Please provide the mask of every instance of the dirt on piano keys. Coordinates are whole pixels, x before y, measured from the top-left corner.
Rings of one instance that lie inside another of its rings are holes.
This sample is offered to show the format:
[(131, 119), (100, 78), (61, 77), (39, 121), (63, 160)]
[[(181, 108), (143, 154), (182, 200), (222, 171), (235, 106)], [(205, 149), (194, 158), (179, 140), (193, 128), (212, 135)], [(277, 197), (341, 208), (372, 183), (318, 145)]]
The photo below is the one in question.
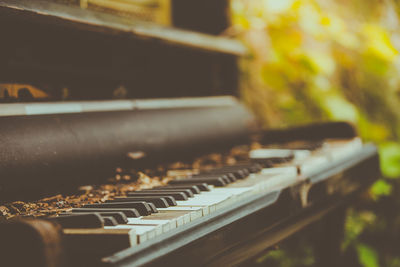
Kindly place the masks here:
[[(126, 195), (126, 192), (149, 188), (164, 185), (174, 177), (181, 176), (185, 176), (202, 170), (235, 164), (236, 162), (248, 159), (249, 146), (236, 147), (225, 153), (215, 153), (200, 157), (189, 163), (177, 162), (171, 164), (159, 166), (155, 169), (139, 171), (133, 170), (125, 170), (121, 168), (116, 168), (115, 176), (109, 179), (106, 184), (96, 185), (88, 185), (77, 188), (76, 193), (71, 195), (64, 195), (58, 194), (53, 196), (30, 202), (17, 201), (0, 205), (0, 220), (7, 220), (17, 216), (34, 217), (43, 217), (57, 214), (71, 208), (78, 208), (85, 204), (103, 202), (110, 198)], [(257, 144), (252, 144), (252, 149), (261, 147)]]

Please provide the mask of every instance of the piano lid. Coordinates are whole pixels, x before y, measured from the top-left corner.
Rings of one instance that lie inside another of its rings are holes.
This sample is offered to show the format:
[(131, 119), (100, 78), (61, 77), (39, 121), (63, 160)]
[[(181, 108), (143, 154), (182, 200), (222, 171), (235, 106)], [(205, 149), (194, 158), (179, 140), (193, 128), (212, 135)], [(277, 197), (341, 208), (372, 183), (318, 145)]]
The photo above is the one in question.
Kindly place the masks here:
[(45, 1), (38, 1), (22, 0), (18, 1), (10, 0), (0, 0), (0, 15), (26, 20), (27, 19), (47, 24), (52, 24), (64, 27), (79, 29), (84, 31), (99, 32), (113, 36), (118, 35), (124, 35), (134, 39), (145, 40), (149, 42), (159, 42), (168, 45), (190, 48), (202, 51), (212, 52), (242, 56), (247, 54), (247, 48), (238, 41), (223, 37), (219, 37), (211, 35), (163, 26), (153, 23), (136, 20), (90, 10), (84, 10), (78, 7), (72, 6), (68, 6)]

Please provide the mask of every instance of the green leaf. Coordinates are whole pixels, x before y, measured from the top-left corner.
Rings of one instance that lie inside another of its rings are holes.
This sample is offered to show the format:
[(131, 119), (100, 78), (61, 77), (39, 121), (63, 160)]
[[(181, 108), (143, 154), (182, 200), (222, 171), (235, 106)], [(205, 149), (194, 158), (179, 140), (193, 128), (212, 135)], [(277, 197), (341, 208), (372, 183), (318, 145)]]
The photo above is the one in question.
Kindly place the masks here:
[(359, 261), (364, 267), (379, 267), (379, 263), (378, 256), (375, 250), (374, 250), (370, 247), (364, 244), (358, 244), (357, 247), (357, 249)]
[(370, 191), (373, 199), (376, 200), (380, 198), (382, 196), (387, 196), (391, 194), (392, 190), (392, 185), (391, 185), (384, 180), (382, 179), (381, 179), (374, 183), (375, 184), (371, 187)]
[(379, 153), (380, 153), (381, 162), (381, 166), (382, 172), (385, 177), (392, 178), (399, 178), (400, 176), (400, 144), (398, 143), (393, 142), (390, 142), (380, 145)]

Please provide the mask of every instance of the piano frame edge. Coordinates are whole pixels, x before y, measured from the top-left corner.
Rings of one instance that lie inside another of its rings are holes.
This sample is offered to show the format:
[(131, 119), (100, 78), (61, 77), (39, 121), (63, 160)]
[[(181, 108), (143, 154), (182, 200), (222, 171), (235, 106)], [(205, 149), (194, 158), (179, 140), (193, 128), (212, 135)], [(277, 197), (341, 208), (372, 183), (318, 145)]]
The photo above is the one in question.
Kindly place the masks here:
[[(212, 214), (197, 221), (179, 228), (164, 235), (141, 245), (136, 246), (102, 259), (101, 266), (121, 267), (126, 266), (151, 266), (179, 264), (190, 261), (191, 265), (207, 265), (214, 266), (237, 265), (261, 253), (272, 246), (288, 237), (293, 233), (316, 221), (340, 206), (347, 204), (370, 185), (380, 174), (379, 159), (376, 148), (372, 145), (366, 144), (357, 156), (352, 155), (339, 162), (327, 166), (317, 174), (281, 191), (276, 191), (252, 198), (244, 202)], [(304, 208), (301, 203), (300, 189), (304, 185), (309, 189), (327, 190), (327, 181), (334, 176), (352, 182), (355, 186), (353, 191), (347, 192), (347, 184), (332, 195), (323, 199), (315, 199), (321, 203), (311, 203)]]

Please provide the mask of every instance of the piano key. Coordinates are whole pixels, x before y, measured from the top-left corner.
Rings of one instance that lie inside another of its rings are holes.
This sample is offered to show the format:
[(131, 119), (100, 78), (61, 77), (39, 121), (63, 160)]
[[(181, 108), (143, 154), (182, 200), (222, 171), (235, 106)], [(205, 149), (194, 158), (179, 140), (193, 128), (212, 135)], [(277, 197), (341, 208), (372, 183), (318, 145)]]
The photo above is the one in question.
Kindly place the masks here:
[(180, 179), (174, 180), (169, 181), (169, 184), (172, 185), (186, 185), (191, 184), (206, 183), (206, 184), (215, 186), (220, 187), (226, 186), (227, 184), (223, 179), (219, 178), (203, 178), (193, 179), (188, 178), (184, 179)]
[(118, 225), (117, 221), (112, 217), (110, 216), (104, 216), (102, 217), (104, 221), (104, 226), (114, 226)]
[(254, 161), (261, 164), (266, 161), (269, 161), (273, 163), (279, 163), (283, 161), (291, 160), (295, 157), (294, 156), (293, 150), (287, 149), (256, 149), (249, 152), (249, 158)]
[(175, 186), (167, 185), (169, 186), (165, 186), (153, 187), (156, 189), (161, 189), (165, 188), (174, 189), (186, 189), (191, 190), (193, 194), (198, 194), (202, 191), (195, 185), (191, 186), (192, 185), (184, 186), (185, 185), (181, 186)]
[(297, 168), (294, 166), (284, 166), (282, 167), (266, 168), (261, 171), (261, 174), (276, 175), (288, 174), (289, 175), (294, 174), (295, 171), (297, 174)]
[(145, 189), (138, 192), (163, 192), (161, 193), (168, 192), (175, 192), (184, 193), (189, 199), (189, 197), (193, 197), (195, 195), (190, 191), (192, 190), (186, 189), (171, 189), (166, 188), (162, 189)]
[(232, 173), (218, 173), (205, 172), (198, 174), (188, 177), (193, 179), (210, 178), (220, 178), (224, 180), (227, 184), (234, 182), (237, 180), (236, 176)]
[(173, 187), (177, 186), (178, 187), (183, 186), (181, 187), (192, 186), (196, 186), (201, 191), (210, 191), (212, 186), (210, 186), (205, 183), (193, 183), (195, 184), (190, 184), (184, 185), (186, 184), (180, 185), (179, 184), (173, 185), (165, 185), (169, 187), (169, 186)]
[(291, 184), (295, 184), (300, 179), (297, 173), (297, 166), (283, 166), (285, 167), (266, 168), (261, 171), (261, 173), (251, 175), (246, 179), (238, 182), (230, 186), (230, 188), (251, 188), (255, 192), (266, 192), (285, 188)]
[(235, 169), (244, 169), (248, 170), (249, 173), (256, 173), (260, 172), (263, 167), (259, 164), (255, 163), (240, 163), (233, 165), (225, 166), (219, 169), (229, 170), (230, 169), (234, 170)]
[(159, 225), (141, 225), (131, 224), (127, 224), (125, 225), (109, 226), (105, 226), (104, 229), (109, 230), (115, 230), (128, 229), (133, 230), (135, 231), (137, 243), (142, 243), (155, 237), (162, 234), (162, 227)]
[(159, 212), (158, 214), (154, 214), (147, 216), (143, 216), (142, 219), (149, 220), (175, 220), (176, 224), (176, 228), (190, 222), (190, 212), (192, 211), (169, 211), (167, 212)]
[(307, 150), (293, 150), (294, 155), (294, 159), (296, 160), (300, 160), (304, 159), (312, 155), (311, 151)]
[(249, 175), (251, 173), (245, 168), (220, 168), (212, 170), (203, 173), (205, 174), (209, 173), (212, 174), (223, 174), (232, 176), (237, 179), (243, 179)]
[(210, 173), (204, 172), (199, 174), (188, 177), (190, 178), (197, 179), (208, 178), (206, 179), (213, 178), (219, 178), (223, 180), (226, 184), (229, 184), (235, 181), (236, 181), (236, 176), (232, 173)]
[(156, 207), (153, 203), (148, 203), (146, 202), (149, 206), (153, 214), (154, 213), (158, 213), (158, 211)]
[(79, 213), (98, 212), (122, 212), (126, 217), (131, 218), (135, 218), (140, 217), (140, 216), (139, 212), (135, 209), (127, 208), (74, 208), (70, 210), (70, 212), (75, 213)]
[(363, 145), (361, 139), (357, 137), (357, 138), (352, 139), (351, 141), (347, 140), (343, 141), (330, 141), (325, 143), (325, 148), (324, 146), (323, 152), (329, 155), (330, 159), (335, 161), (340, 160), (344, 157), (345, 157), (361, 149)]
[(179, 207), (180, 206), (174, 206), (176, 207), (163, 208), (159, 209), (159, 212), (162, 213), (174, 212), (179, 211), (184, 211), (189, 212), (190, 220), (191, 221), (193, 221), (197, 219), (203, 217), (201, 216), (206, 215), (209, 213), (207, 208), (203, 207), (187, 207), (183, 206)]
[(133, 219), (129, 219), (128, 225), (157, 225), (161, 226), (162, 230), (163, 233), (167, 232), (177, 227), (176, 219), (162, 220), (154, 220), (156, 219), (149, 220), (142, 218), (131, 218)]
[[(106, 203), (117, 202), (127, 202), (144, 201), (148, 203), (153, 203), (156, 207), (157, 208), (165, 208), (169, 207), (169, 205), (166, 199), (166, 197), (148, 197), (142, 196), (144, 197), (118, 197), (114, 199), (110, 200), (106, 200)], [(173, 201), (175, 202), (174, 198)]]
[(217, 174), (225, 174), (227, 173), (232, 174), (235, 178), (239, 179), (243, 179), (247, 177), (250, 173), (248, 170), (243, 168), (239, 169), (226, 169), (220, 168), (222, 169), (217, 169), (210, 172)]
[(169, 196), (174, 198), (176, 200), (187, 200), (188, 198), (186, 195), (186, 194), (179, 192), (159, 192), (141, 191), (135, 191), (133, 192), (129, 192), (126, 194), (130, 197), (133, 196), (133, 197), (138, 196), (143, 196), (162, 197)]
[(193, 199), (186, 201), (177, 201), (178, 207), (187, 206), (192, 207), (199, 206), (207, 207), (211, 213), (224, 207), (231, 204), (240, 197), (244, 197), (244, 194), (252, 191), (251, 187), (246, 188), (217, 188), (210, 192), (197, 196)]
[[(132, 200), (137, 199), (144, 199), (141, 201), (146, 201), (149, 199), (160, 199), (164, 201), (170, 206), (175, 206), (176, 204), (175, 198), (171, 196), (153, 196), (139, 195), (135, 195), (129, 196), (129, 195), (125, 197), (115, 197), (114, 200), (127, 199), (129, 202), (131, 198)], [(159, 203), (158, 203), (158, 204), (162, 205)], [(161, 204), (164, 205), (164, 204), (165, 203)]]
[(189, 203), (178, 201), (178, 207), (204, 207), (206, 211), (203, 211), (203, 215), (208, 215), (206, 214), (211, 213), (219, 209), (221, 203), (227, 199), (229, 197), (221, 196), (217, 196), (215, 197), (209, 197), (205, 199), (198, 199), (195, 201), (189, 201)]
[(57, 222), (59, 224), (64, 228), (99, 228), (103, 227), (105, 222), (104, 220), (100, 215), (100, 214), (93, 213), (91, 214), (75, 214), (68, 216), (64, 216), (50, 217), (48, 218), (49, 220)]
[(141, 216), (143, 216), (148, 215), (152, 213), (150, 206), (145, 202), (118, 202), (114, 203), (100, 203), (90, 204), (86, 204), (81, 208), (100, 208), (98, 209), (105, 208), (132, 208), (137, 210)]
[[(96, 212), (99, 214), (103, 217), (104, 216), (110, 216), (114, 218), (117, 222), (119, 224), (126, 224), (128, 221), (127, 217), (124, 213), (120, 212)], [(77, 213), (65, 212), (64, 213), (60, 213), (59, 216), (69, 216), (77, 214)], [(91, 214), (95, 212), (89, 212), (87, 213), (78, 213), (80, 214)]]
[(264, 181), (260, 182), (258, 186), (264, 191), (270, 191), (287, 188), (289, 186), (295, 184), (300, 180), (298, 173), (297, 168), (291, 166), (286, 167), (282, 167), (263, 169), (261, 175), (259, 175), (262, 179), (263, 175), (267, 175)]
[(70, 250), (76, 250), (82, 253), (86, 252), (92, 254), (110, 255), (116, 252), (133, 246), (137, 244), (137, 240), (136, 233), (134, 229), (110, 229), (98, 228), (96, 229), (63, 229), (63, 242), (66, 247)]
[(316, 173), (320, 171), (328, 164), (330, 160), (327, 156), (323, 156), (315, 155), (316, 156), (311, 156), (306, 158), (306, 159), (295, 161), (292, 163), (298, 166), (299, 172), (302, 176), (307, 177), (311, 176)]

